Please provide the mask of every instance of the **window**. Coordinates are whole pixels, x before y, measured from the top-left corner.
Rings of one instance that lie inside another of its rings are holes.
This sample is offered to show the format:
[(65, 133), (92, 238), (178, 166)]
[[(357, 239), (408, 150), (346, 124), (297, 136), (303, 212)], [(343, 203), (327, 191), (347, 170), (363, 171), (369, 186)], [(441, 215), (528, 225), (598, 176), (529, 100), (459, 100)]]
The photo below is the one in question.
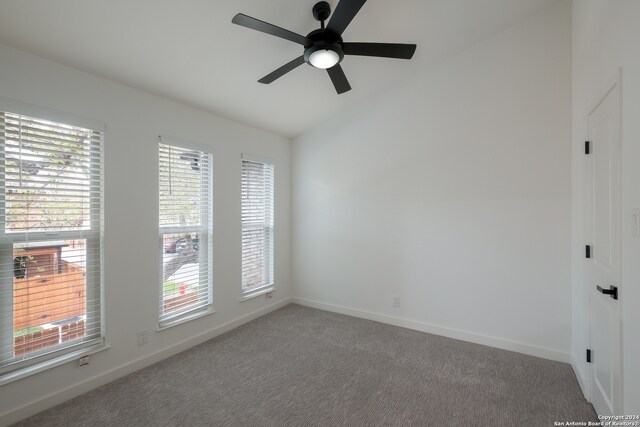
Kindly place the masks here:
[(62, 118), (54, 113), (9, 101), (0, 100), (0, 374), (9, 374), (41, 362), (44, 367), (50, 359), (103, 343), (102, 252), (103, 219), (102, 186), (103, 173), (102, 158), (104, 128), (98, 124), (88, 123), (69, 118)]
[(274, 165), (243, 155), (242, 164), (242, 205), (241, 209), (242, 221), (242, 297), (249, 297), (262, 294), (273, 290), (274, 280)]
[(211, 312), (212, 306), (212, 165), (211, 154), (185, 147), (183, 143), (172, 141), (162, 137), (159, 146), (159, 224), (162, 266), (160, 285), (160, 327)]

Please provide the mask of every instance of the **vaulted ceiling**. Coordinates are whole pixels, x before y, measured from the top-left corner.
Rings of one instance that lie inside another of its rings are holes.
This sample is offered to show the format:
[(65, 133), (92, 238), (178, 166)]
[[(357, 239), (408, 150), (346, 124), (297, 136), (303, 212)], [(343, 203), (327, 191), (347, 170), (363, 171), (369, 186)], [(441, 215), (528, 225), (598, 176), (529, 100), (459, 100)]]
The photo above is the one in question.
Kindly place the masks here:
[[(369, 0), (343, 34), (345, 41), (365, 41), (415, 43), (419, 46), (412, 61), (347, 56), (342, 64), (353, 89), (345, 94), (337, 95), (325, 71), (303, 65), (270, 85), (258, 84), (258, 79), (301, 54), (302, 46), (231, 24), (231, 19), (238, 11), (304, 35), (319, 26), (312, 16), (311, 9), (315, 1), (285, 0), (132, 0), (0, 0), (0, 42), (101, 76), (289, 137), (295, 136), (321, 124), (323, 120), (365, 102), (381, 102), (377, 98), (397, 83), (517, 23), (558, 0)], [(330, 0), (334, 9), (338, 0)]]

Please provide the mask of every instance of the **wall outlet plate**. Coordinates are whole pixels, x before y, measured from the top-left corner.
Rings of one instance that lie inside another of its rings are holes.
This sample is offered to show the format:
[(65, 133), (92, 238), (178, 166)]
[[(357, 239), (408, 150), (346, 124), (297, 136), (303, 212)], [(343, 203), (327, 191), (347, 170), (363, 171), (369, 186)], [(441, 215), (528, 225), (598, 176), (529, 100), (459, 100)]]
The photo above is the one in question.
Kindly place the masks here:
[(149, 340), (149, 330), (142, 330), (137, 333), (137, 342), (138, 346), (141, 346), (147, 344)]
[(392, 307), (395, 308), (399, 308), (400, 306), (400, 300), (399, 296), (395, 295), (393, 295), (392, 298)]

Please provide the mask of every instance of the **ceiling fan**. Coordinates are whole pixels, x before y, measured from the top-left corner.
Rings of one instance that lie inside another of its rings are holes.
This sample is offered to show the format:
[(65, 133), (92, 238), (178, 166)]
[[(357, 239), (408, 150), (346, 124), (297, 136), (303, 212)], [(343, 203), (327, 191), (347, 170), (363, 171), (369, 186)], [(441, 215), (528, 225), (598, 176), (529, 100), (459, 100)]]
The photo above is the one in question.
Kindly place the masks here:
[(338, 4), (326, 28), (325, 22), (331, 14), (330, 5), (324, 0), (314, 5), (312, 11), (314, 18), (321, 22), (321, 28), (312, 31), (306, 36), (301, 35), (240, 13), (234, 16), (232, 23), (256, 30), (300, 44), (305, 48), (302, 55), (279, 68), (257, 81), (264, 84), (269, 84), (306, 62), (315, 68), (326, 69), (333, 84), (338, 94), (350, 91), (351, 87), (340, 64), (345, 55), (351, 55), (407, 59), (411, 59), (416, 48), (414, 44), (344, 42), (341, 36), (349, 24), (367, 0), (341, 0)]

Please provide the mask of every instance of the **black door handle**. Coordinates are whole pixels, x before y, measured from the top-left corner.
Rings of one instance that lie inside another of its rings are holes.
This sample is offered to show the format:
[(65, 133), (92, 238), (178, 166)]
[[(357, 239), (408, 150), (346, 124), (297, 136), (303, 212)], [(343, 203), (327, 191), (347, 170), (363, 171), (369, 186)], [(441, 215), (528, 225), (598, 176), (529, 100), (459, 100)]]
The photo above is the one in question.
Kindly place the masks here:
[(612, 286), (611, 285), (609, 289), (604, 289), (600, 286), (597, 286), (597, 290), (603, 294), (608, 295), (609, 295), (615, 300), (619, 299), (618, 298), (618, 289), (616, 286)]

